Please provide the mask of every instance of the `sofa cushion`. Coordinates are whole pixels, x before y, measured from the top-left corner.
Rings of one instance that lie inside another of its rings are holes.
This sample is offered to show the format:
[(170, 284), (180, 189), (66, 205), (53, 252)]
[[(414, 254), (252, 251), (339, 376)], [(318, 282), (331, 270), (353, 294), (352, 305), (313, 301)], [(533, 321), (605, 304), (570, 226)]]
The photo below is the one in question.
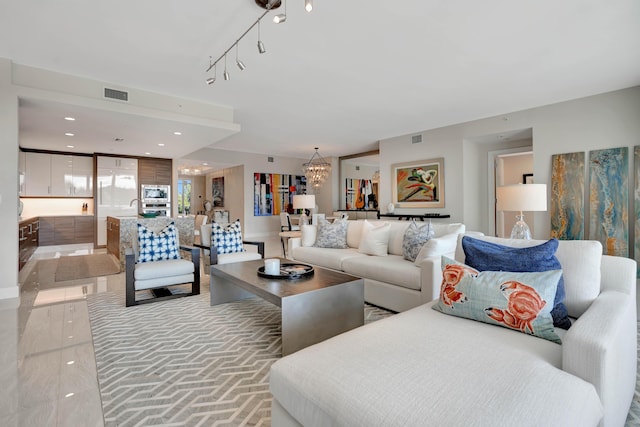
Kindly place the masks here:
[[(591, 240), (575, 240), (571, 241), (561, 240), (555, 255), (562, 266), (565, 291), (566, 295), (564, 302), (570, 316), (577, 318), (585, 311), (600, 293), (600, 286), (602, 251), (602, 246), (599, 241)], [(546, 240), (507, 239), (489, 236), (481, 236), (473, 235), (474, 238), (516, 248), (522, 248), (544, 244)], [(461, 241), (464, 236), (460, 234), (456, 251), (455, 260), (465, 263), (465, 256)]]
[(373, 223), (365, 219), (364, 221), (361, 240), (357, 250), (361, 253), (376, 256), (387, 256), (387, 252), (390, 229), (390, 223)]
[(404, 234), (410, 223), (411, 222), (405, 221), (387, 221), (391, 224), (391, 228), (389, 241), (388, 252), (390, 254), (403, 256), (403, 251), (402, 246), (403, 244)]
[(434, 232), (431, 222), (425, 224), (419, 225), (414, 221), (411, 221), (410, 225), (406, 228), (403, 238), (403, 256), (406, 260), (415, 261), (418, 254), (425, 243), (430, 239), (434, 237)]
[(332, 223), (322, 218), (318, 221), (316, 240), (314, 244), (315, 247), (324, 248), (344, 249), (347, 248), (347, 220), (337, 220)]
[[(462, 240), (462, 244), (465, 255), (466, 264), (481, 271), (489, 270), (498, 271), (527, 272), (535, 272), (562, 269), (562, 267), (555, 255), (558, 245), (558, 239), (552, 239), (542, 244), (524, 248), (515, 248), (465, 236)], [(561, 275), (558, 284), (551, 314), (553, 318), (554, 325), (567, 330), (571, 325), (567, 310), (563, 302), (565, 298), (564, 280)]]
[(434, 237), (439, 237), (450, 234), (459, 234), (465, 232), (465, 225), (461, 223), (439, 223), (435, 222), (432, 224), (434, 231)]
[[(347, 220), (347, 243), (348, 247), (353, 248), (358, 248), (361, 240), (362, 232), (364, 221), (351, 220)], [(339, 220), (336, 219), (334, 222)]]
[(442, 261), (443, 278), (438, 303), (432, 307), (443, 313), (509, 328), (561, 344), (560, 338), (555, 332), (551, 313), (559, 279), (562, 274), (562, 270), (554, 270), (539, 272), (478, 271), (469, 266), (443, 256)]
[(241, 227), (241, 224), (238, 218), (235, 222), (225, 227), (215, 222), (212, 223), (212, 238), (211, 236), (212, 245), (216, 247), (218, 254), (224, 254), (240, 252), (244, 252)]
[(314, 225), (305, 224), (300, 226), (301, 230), (301, 246), (308, 247), (313, 246), (316, 240), (317, 232), (317, 227), (318, 226)]
[(138, 254), (137, 263), (143, 263), (164, 260), (171, 260), (180, 259), (178, 248), (176, 229), (173, 221), (157, 233), (139, 223), (137, 224), (138, 242)]
[(507, 329), (446, 315), (431, 309), (430, 303), (369, 324), (302, 350), (281, 359), (273, 364), (270, 373), (270, 389), (275, 399), (304, 426), (336, 425), (353, 426), (394, 425), (417, 426), (498, 426), (597, 425), (602, 416), (602, 407), (594, 387), (583, 380), (560, 370), (562, 363), (562, 346)]
[(356, 248), (338, 249), (311, 247), (295, 247), (293, 250), (293, 258), (297, 261), (304, 262), (336, 270), (342, 270), (342, 265), (344, 260), (354, 257), (371, 258), (370, 256), (359, 253)]
[(451, 234), (447, 234), (443, 236), (432, 238), (423, 245), (416, 257), (415, 262), (416, 265), (420, 265), (428, 258), (436, 256), (447, 255), (453, 256), (457, 242), (458, 234), (453, 233)]
[(366, 256), (358, 257), (350, 257), (342, 259), (342, 269), (345, 273), (361, 277), (367, 279), (371, 279), (414, 290), (421, 290), (421, 269), (412, 262), (405, 260), (401, 255), (389, 255), (385, 257)]

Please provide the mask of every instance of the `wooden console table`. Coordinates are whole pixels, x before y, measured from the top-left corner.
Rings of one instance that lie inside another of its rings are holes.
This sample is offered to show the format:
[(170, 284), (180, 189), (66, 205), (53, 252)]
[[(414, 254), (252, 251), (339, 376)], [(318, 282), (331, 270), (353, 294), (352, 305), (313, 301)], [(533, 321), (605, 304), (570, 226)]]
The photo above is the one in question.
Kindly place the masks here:
[(394, 218), (398, 218), (398, 220), (403, 220), (420, 219), (422, 222), (426, 219), (433, 219), (450, 218), (450, 215), (446, 214), (424, 213), (426, 214), (393, 214), (389, 213), (385, 214), (378, 213), (378, 218), (385, 217)]

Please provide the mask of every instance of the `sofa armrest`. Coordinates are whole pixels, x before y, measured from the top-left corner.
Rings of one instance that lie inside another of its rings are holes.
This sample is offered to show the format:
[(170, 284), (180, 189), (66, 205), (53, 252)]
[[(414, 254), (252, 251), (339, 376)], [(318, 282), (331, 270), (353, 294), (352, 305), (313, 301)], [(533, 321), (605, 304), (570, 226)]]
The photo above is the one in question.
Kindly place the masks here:
[(294, 249), (301, 246), (301, 237), (293, 237), (288, 239), (287, 246), (287, 252), (288, 256), (291, 260), (295, 260), (294, 254), (293, 251)]
[[(425, 303), (433, 300), (439, 298), (442, 280), (441, 255), (440, 255), (423, 258), (415, 264), (421, 269), (421, 292), (422, 302)], [(452, 257), (452, 254), (443, 254), (446, 256)]]
[(627, 294), (615, 291), (605, 291), (600, 294), (587, 310), (571, 327), (563, 338), (562, 361), (564, 370), (594, 385), (604, 408), (604, 417), (601, 425), (624, 425), (625, 420), (634, 394), (636, 382), (637, 344), (636, 301)]

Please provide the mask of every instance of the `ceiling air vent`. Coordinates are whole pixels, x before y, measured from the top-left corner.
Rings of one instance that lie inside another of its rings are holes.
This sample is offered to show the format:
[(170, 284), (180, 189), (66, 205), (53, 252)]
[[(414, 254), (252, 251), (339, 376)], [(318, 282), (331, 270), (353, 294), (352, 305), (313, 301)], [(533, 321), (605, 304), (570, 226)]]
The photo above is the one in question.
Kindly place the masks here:
[(113, 89), (108, 88), (104, 88), (104, 97), (107, 98), (114, 99), (122, 101), (128, 101), (128, 92), (121, 91)]
[(422, 135), (415, 135), (411, 137), (412, 144), (422, 143)]

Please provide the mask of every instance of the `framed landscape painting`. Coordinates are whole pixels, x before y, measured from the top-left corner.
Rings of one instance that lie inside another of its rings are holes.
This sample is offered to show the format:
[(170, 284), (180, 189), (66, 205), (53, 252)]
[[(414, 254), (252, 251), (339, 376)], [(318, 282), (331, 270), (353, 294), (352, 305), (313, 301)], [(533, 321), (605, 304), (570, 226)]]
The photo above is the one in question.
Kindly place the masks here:
[(440, 208), (444, 207), (444, 158), (438, 158), (427, 160), (395, 164), (392, 165), (391, 175), (393, 180), (392, 185), (392, 200), (396, 207), (403, 208)]

